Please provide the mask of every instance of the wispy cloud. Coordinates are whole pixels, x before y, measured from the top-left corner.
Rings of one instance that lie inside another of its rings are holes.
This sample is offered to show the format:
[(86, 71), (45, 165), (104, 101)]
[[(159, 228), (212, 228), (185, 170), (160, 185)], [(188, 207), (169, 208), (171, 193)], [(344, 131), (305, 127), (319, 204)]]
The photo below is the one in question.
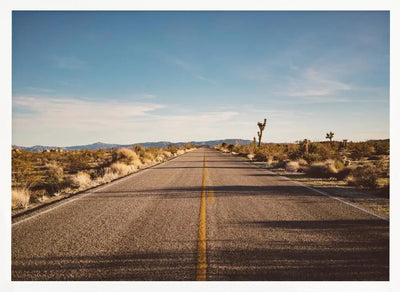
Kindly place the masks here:
[(194, 74), (194, 77), (201, 80), (214, 84), (216, 84), (216, 81), (213, 80), (205, 77), (199, 74)]
[(61, 56), (53, 56), (52, 59), (53, 62), (56, 67), (61, 69), (76, 70), (83, 70), (87, 69), (87, 62), (82, 60), (75, 57)]
[(314, 68), (309, 68), (299, 74), (296, 76), (288, 76), (288, 89), (286, 93), (287, 96), (296, 97), (307, 97), (328, 96), (333, 95), (340, 91), (347, 91), (352, 89), (352, 86), (349, 84), (341, 81), (336, 78), (336, 76), (333, 76), (326, 71)]
[(198, 72), (200, 71), (196, 65), (191, 62), (185, 60), (176, 56), (164, 52), (158, 51), (157, 50), (156, 55), (164, 61), (170, 64), (172, 64), (187, 72), (192, 76), (197, 79), (208, 82), (208, 83), (217, 84), (217, 82), (216, 81), (201, 74)]
[(163, 105), (152, 103), (142, 103), (132, 102), (110, 101), (83, 100), (68, 98), (43, 98), (24, 96), (13, 97), (13, 109), (23, 108), (30, 111), (25, 114), (17, 114), (13, 120), (16, 126), (32, 129), (37, 129), (53, 127), (61, 130), (65, 128), (80, 130), (96, 130), (118, 126), (126, 125), (138, 118), (142, 117), (150, 112), (164, 107)]
[(44, 88), (29, 86), (25, 86), (24, 88), (29, 91), (37, 93), (51, 93), (55, 91), (56, 90), (48, 88)]
[[(66, 146), (62, 141), (69, 141), (69, 145), (75, 141), (83, 141), (90, 139), (88, 143), (99, 140), (105, 137), (110, 141), (117, 143), (123, 143), (155, 140), (154, 135), (156, 132), (159, 140), (187, 140), (211, 136), (216, 138), (222, 133), (226, 132), (226, 124), (232, 122), (239, 115), (239, 111), (196, 111), (179, 109), (181, 113), (176, 113), (175, 106), (146, 102), (118, 101), (65, 98), (41, 98), (33, 96), (13, 96), (13, 121), (14, 143), (18, 143), (20, 136), (28, 134), (31, 138), (31, 144), (57, 144), (61, 146)], [(63, 133), (56, 138), (62, 142), (55, 141), (54, 133)], [(210, 128), (215, 130), (210, 132)], [(49, 140), (54, 142), (45, 142)]]

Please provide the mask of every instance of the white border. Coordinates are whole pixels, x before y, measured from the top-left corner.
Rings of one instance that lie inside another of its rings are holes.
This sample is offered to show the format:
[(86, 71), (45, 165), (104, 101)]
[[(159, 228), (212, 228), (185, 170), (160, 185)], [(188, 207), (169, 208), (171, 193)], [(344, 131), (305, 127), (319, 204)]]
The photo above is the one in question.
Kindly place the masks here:
[[(155, 291), (199, 291), (205, 288), (215, 291), (241, 291), (245, 290), (260, 291), (367, 291), (400, 291), (398, 276), (398, 261), (399, 253), (397, 248), (399, 244), (398, 235), (398, 205), (399, 199), (395, 196), (398, 192), (399, 170), (395, 165), (398, 161), (399, 137), (399, 120), (398, 103), (392, 96), (399, 97), (398, 82), (398, 54), (400, 50), (398, 41), (400, 24), (396, 1), (380, 0), (351, 1), (347, 0), (325, 1), (308, 0), (296, 1), (261, 1), (257, 0), (237, 1), (219, 1), (215, 0), (191, 1), (139, 1), (69, 0), (54, 1), (48, 0), (1, 0), (0, 5), (0, 27), (2, 42), (0, 58), (1, 69), (1, 121), (2, 137), (0, 147), (2, 171), (1, 180), (2, 193), (0, 206), (1, 210), (1, 231), (8, 236), (2, 236), (1, 247), (1, 291), (8, 291), (103, 291), (139, 291), (151, 289)], [(11, 226), (10, 198), (9, 194), (10, 184), (11, 107), (11, 10), (391, 10), (391, 98), (391, 166), (391, 247), (396, 247), (391, 249), (391, 282), (212, 282), (203, 283), (189, 282), (51, 282), (11, 282), (10, 268), (11, 264), (10, 234)]]

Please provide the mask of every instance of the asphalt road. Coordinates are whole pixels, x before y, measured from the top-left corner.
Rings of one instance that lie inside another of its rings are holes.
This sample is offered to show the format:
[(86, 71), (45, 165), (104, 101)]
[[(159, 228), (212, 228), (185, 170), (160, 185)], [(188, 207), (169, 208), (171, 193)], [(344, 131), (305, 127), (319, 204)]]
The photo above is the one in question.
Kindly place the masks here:
[(157, 166), (140, 172), (118, 181), (14, 220), (12, 226), (12, 280), (219, 280), (282, 280), (286, 281), (297, 280), (347, 280), (389, 280), (389, 223), (354, 207), (304, 188), (289, 180), (253, 166), (245, 162), (210, 149), (199, 149)]

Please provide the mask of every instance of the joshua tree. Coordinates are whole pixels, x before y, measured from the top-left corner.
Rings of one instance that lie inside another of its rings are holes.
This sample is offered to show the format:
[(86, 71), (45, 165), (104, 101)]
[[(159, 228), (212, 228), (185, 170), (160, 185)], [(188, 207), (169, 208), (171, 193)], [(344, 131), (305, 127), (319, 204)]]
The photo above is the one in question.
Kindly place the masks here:
[(333, 132), (330, 132), (326, 134), (326, 139), (329, 139), (331, 144), (332, 144), (332, 141), (334, 134)]
[(309, 146), (310, 140), (306, 139), (304, 139), (304, 140), (300, 142), (301, 151), (302, 150), (304, 155), (308, 155), (309, 151)]
[(265, 117), (264, 122), (265, 123), (258, 122), (257, 124), (260, 130), (260, 131), (257, 132), (258, 137), (259, 141), (258, 143), (258, 147), (260, 147), (261, 143), (262, 136), (262, 132), (264, 131), (266, 124), (267, 119)]

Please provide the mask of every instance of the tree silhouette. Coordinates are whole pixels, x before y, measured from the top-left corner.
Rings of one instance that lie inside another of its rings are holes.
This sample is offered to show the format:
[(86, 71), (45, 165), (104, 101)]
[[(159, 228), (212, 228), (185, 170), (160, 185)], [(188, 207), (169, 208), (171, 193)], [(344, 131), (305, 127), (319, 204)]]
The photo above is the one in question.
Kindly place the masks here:
[(326, 134), (326, 139), (330, 139), (329, 140), (332, 145), (332, 141), (334, 134), (333, 132), (330, 132)]
[(260, 131), (257, 132), (258, 137), (259, 141), (258, 143), (258, 147), (260, 147), (261, 143), (262, 136), (262, 132), (264, 131), (266, 124), (267, 119), (265, 117), (264, 122), (265, 123), (258, 122), (257, 124), (260, 130)]

